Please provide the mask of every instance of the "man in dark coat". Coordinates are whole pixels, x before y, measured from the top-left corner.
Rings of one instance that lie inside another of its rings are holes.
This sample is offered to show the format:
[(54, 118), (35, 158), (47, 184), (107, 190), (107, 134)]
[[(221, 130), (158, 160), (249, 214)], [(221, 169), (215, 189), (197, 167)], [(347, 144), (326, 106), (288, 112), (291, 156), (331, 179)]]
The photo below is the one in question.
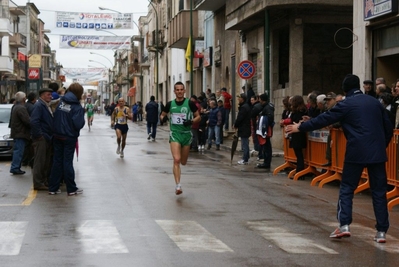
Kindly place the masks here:
[(238, 161), (238, 165), (247, 165), (250, 156), (249, 149), (249, 138), (251, 135), (251, 108), (247, 102), (246, 94), (242, 93), (236, 97), (238, 97), (239, 105), (239, 111), (236, 120), (234, 124), (234, 129), (237, 131), (238, 135), (241, 139), (241, 147), (243, 151), (243, 156), (242, 160)]
[(34, 150), (33, 177), (34, 190), (48, 190), (48, 181), (51, 169), (52, 151), (53, 123), (53, 114), (50, 105), (53, 90), (48, 88), (43, 88), (39, 90), (39, 100), (35, 103), (33, 111), (30, 118), (31, 132)]
[(386, 194), (387, 190), (387, 181), (385, 163), (387, 160), (386, 147), (389, 143), (393, 134), (393, 127), (386, 114), (383, 107), (379, 101), (362, 93), (359, 79), (356, 75), (348, 74), (343, 81), (343, 89), (346, 94), (345, 100), (339, 102), (332, 108), (328, 111), (306, 122), (287, 126), (287, 133), (312, 131), (332, 124), (336, 122), (340, 121), (347, 143), (342, 178), (337, 209), (337, 217), (340, 224), (338, 228), (330, 234), (331, 239), (351, 236), (349, 226), (352, 222), (352, 203), (354, 192), (358, 185), (364, 167), (367, 167), (372, 194), (374, 211), (376, 219), (376, 227), (377, 233), (374, 239), (377, 243), (386, 243), (385, 238), (389, 225)]
[[(266, 95), (265, 93), (260, 95), (259, 100), (260, 98), (260, 103), (262, 107), (262, 111), (260, 115), (261, 116), (266, 116), (268, 121), (268, 129), (270, 126), (272, 130), (274, 123), (274, 111), (275, 109), (273, 104), (269, 102), (269, 98), (267, 94)], [(262, 145), (260, 150), (262, 154), (262, 158), (264, 159), (263, 163), (257, 164), (257, 168), (261, 168), (265, 169), (269, 171), (271, 166), (272, 156), (271, 136), (266, 136), (266, 142)]]
[(20, 175), (26, 173), (20, 169), (24, 153), (26, 143), (30, 138), (30, 120), (28, 112), (25, 106), (26, 94), (23, 92), (17, 92), (15, 95), (15, 103), (12, 110), (11, 117), (11, 124), (10, 122), (11, 133), (10, 137), (14, 139), (13, 156), (11, 165), (10, 169), (10, 173), (16, 175)]
[(148, 136), (147, 140), (150, 140), (155, 141), (156, 135), (156, 130), (158, 122), (159, 117), (158, 116), (158, 103), (155, 102), (155, 98), (156, 97), (152, 96), (150, 98), (150, 102), (147, 103), (145, 108), (146, 114), (147, 128), (147, 132)]

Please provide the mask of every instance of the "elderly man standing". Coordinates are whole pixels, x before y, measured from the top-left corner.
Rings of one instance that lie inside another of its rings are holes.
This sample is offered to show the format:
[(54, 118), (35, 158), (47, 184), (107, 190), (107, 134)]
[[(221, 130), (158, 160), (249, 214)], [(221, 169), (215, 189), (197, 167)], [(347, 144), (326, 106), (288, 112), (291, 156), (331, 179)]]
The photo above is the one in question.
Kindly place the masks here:
[(31, 132), (34, 150), (33, 179), (34, 190), (48, 190), (48, 181), (51, 168), (52, 147), (51, 145), (53, 133), (53, 114), (50, 105), (52, 98), (52, 94), (53, 90), (48, 88), (43, 88), (39, 90), (39, 98), (34, 107), (30, 120), (31, 128)]
[(26, 141), (30, 139), (30, 120), (28, 112), (25, 107), (26, 95), (24, 92), (17, 92), (15, 95), (15, 103), (12, 110), (10, 127), (11, 129), (11, 136), (14, 140), (13, 155), (10, 172), (15, 175), (20, 175), (26, 173), (20, 169), (25, 148)]

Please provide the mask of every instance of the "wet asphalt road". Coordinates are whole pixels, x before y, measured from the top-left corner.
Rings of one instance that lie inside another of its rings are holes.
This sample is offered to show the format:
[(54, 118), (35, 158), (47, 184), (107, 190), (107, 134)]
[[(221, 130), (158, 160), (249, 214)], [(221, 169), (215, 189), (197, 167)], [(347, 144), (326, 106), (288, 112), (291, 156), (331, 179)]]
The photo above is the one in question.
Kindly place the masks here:
[[(67, 197), (64, 186), (60, 195), (50, 196), (45, 192), (31, 191), (32, 180), (30, 169), (25, 167), (27, 174), (20, 176), (9, 175), (10, 160), (5, 158), (0, 161), (0, 266), (270, 266), (396, 266), (399, 261), (399, 207), (395, 207), (390, 215), (391, 225), (386, 244), (375, 244), (373, 240), (374, 232), (374, 221), (369, 191), (355, 196), (354, 203), (354, 221), (351, 238), (339, 240), (330, 240), (327, 235), (336, 227), (335, 212), (338, 184), (329, 184), (322, 188), (310, 186), (310, 177), (303, 181), (292, 181), (283, 173), (276, 175), (255, 169), (256, 159), (252, 158), (249, 166), (231, 165), (228, 140), (220, 151), (210, 150), (202, 153), (194, 152), (190, 154), (188, 165), (182, 168), (182, 195), (175, 196), (167, 127), (160, 127), (156, 142), (148, 142), (144, 123), (130, 124), (124, 160), (116, 154), (116, 138), (113, 130), (109, 128), (109, 117), (96, 115), (91, 132), (86, 127), (81, 131), (79, 157), (74, 160), (77, 185), (85, 191), (82, 195)], [(283, 163), (283, 158), (273, 158), (273, 168)], [(234, 163), (240, 158), (237, 153)]]

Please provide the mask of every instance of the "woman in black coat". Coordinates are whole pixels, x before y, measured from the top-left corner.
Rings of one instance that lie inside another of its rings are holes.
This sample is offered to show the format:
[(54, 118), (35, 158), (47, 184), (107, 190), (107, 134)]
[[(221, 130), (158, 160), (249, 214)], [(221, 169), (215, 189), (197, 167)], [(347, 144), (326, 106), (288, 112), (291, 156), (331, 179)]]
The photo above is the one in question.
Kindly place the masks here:
[[(290, 148), (293, 148), (294, 152), (296, 156), (297, 160), (296, 172), (302, 171), (304, 168), (304, 159), (303, 150), (307, 145), (307, 139), (306, 132), (297, 132), (299, 133), (294, 133), (288, 136), (290, 140)], [(283, 124), (286, 125), (296, 123), (304, 119), (302, 117), (307, 115), (307, 109), (302, 96), (297, 95), (292, 98), (291, 103), (291, 114), (289, 118), (283, 120)]]

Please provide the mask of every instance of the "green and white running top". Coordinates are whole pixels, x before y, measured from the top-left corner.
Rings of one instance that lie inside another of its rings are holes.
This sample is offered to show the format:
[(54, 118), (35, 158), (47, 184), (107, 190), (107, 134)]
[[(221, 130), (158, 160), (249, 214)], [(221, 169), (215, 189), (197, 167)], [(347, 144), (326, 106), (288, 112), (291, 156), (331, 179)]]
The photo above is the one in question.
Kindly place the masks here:
[(183, 124), (184, 120), (192, 120), (193, 118), (193, 113), (190, 108), (189, 102), (190, 100), (186, 98), (181, 106), (176, 104), (176, 100), (172, 100), (171, 102), (170, 113), (170, 130), (173, 132), (191, 132), (191, 125), (189, 126), (184, 126)]
[(94, 105), (90, 103), (87, 103), (86, 106), (87, 116), (90, 117), (94, 115)]

